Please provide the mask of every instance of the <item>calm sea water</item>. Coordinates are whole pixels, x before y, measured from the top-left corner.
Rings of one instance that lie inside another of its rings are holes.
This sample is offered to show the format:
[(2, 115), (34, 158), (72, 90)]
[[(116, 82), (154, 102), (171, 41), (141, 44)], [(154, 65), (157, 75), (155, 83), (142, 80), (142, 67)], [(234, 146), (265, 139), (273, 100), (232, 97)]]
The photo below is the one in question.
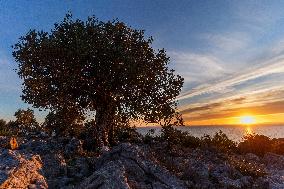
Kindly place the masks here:
[[(242, 141), (244, 135), (253, 133), (258, 134), (265, 135), (272, 138), (284, 138), (284, 125), (274, 126), (259, 126), (253, 125), (255, 126), (193, 126), (175, 127), (178, 129), (183, 131), (187, 131), (192, 135), (197, 137), (201, 137), (204, 135), (213, 135), (220, 130), (224, 132), (230, 139), (235, 141), (238, 142)], [(137, 128), (138, 132), (139, 132), (144, 135), (145, 134), (151, 129), (155, 129), (155, 134), (160, 134), (161, 129), (162, 128), (158, 127), (148, 126), (150, 127), (141, 127)]]

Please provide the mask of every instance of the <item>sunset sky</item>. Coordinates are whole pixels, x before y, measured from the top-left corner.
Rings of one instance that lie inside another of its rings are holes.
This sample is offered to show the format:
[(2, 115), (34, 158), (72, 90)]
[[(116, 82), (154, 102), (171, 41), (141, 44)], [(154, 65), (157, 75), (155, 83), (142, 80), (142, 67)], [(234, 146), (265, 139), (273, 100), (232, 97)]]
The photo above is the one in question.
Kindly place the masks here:
[[(179, 109), (182, 113), (187, 124), (192, 125), (239, 124), (243, 116), (252, 116), (256, 124), (265, 123), (279, 124), (284, 122), (284, 1), (217, 1), (181, 0), (177, 1), (159, 0), (120, 0), (74, 1), (70, 0), (54, 1), (0, 1), (0, 113), (0, 117), (8, 120), (13, 118), (14, 112), (19, 108), (31, 107), (20, 100), (21, 90), (21, 81), (14, 70), (17, 66), (13, 59), (11, 45), (15, 44), (20, 36), (25, 34), (29, 29), (46, 30), (48, 31), (53, 28), (53, 24), (62, 20), (67, 11), (71, 11), (74, 18), (79, 18), (84, 20), (89, 16), (94, 15), (104, 21), (117, 18), (131, 26), (138, 29), (146, 29), (146, 36), (154, 36), (154, 48), (165, 48), (171, 59), (171, 65), (177, 72), (185, 78), (183, 90), (179, 98)], [(46, 113), (36, 111), (37, 118), (40, 122)]]

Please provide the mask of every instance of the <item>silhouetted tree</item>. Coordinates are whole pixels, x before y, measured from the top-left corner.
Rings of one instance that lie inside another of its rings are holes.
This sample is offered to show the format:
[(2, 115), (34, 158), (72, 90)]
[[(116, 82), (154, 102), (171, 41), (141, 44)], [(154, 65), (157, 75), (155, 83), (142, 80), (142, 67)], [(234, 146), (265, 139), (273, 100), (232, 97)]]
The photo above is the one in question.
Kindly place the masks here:
[(7, 123), (4, 119), (0, 119), (0, 135), (3, 136), (9, 135), (12, 133), (9, 132), (9, 128)]
[(99, 21), (94, 17), (90, 17), (86, 22), (79, 20), (73, 20), (71, 15), (67, 14), (62, 22), (55, 24), (55, 28), (50, 33), (46, 32), (31, 30), (15, 45), (13, 55), (19, 65), (18, 75), (24, 80), (22, 100), (38, 108), (47, 108), (56, 111), (60, 109), (77, 109), (81, 111), (95, 111), (96, 132), (102, 145), (108, 145), (108, 134), (112, 133), (117, 122), (129, 122), (129, 120), (143, 120), (147, 122), (158, 122), (175, 114), (176, 104), (175, 98), (179, 93), (183, 84), (183, 77), (174, 74), (174, 70), (168, 68), (169, 58), (163, 49), (155, 51), (152, 47), (153, 38), (144, 38), (144, 31), (133, 29), (122, 22), (116, 20), (105, 22)]
[(11, 125), (13, 125), (13, 127), (15, 127), (17, 133), (22, 135), (26, 135), (33, 132), (39, 131), (39, 125), (35, 118), (34, 113), (34, 111), (28, 108), (27, 110), (19, 109), (15, 112), (14, 117), (15, 115), (16, 119)]
[(7, 123), (6, 122), (5, 120), (1, 119), (0, 120), (0, 129), (1, 129), (5, 128)]

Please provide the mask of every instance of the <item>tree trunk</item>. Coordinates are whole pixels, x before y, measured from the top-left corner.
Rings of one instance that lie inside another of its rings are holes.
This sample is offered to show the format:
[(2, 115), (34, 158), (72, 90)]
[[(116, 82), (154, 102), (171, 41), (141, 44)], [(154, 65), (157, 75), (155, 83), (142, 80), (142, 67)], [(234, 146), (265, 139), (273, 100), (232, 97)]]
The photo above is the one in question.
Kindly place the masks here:
[(109, 142), (110, 137), (114, 137), (111, 135), (113, 135), (112, 131), (114, 115), (115, 111), (113, 111), (113, 107), (110, 107), (110, 105), (105, 105), (107, 106), (101, 106), (97, 108), (96, 113), (95, 120), (96, 126), (95, 124), (96, 130), (96, 137), (98, 146), (102, 149), (102, 148), (109, 147), (110, 143)]

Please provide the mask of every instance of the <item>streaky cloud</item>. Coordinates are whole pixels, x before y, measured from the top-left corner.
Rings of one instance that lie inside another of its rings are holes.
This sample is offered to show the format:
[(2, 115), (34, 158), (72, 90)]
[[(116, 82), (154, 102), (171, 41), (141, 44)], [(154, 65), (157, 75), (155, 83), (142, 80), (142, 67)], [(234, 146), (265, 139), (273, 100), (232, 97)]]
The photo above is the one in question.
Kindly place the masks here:
[(277, 57), (265, 63), (258, 67), (252, 68), (243, 73), (228, 77), (224, 79), (210, 84), (202, 85), (198, 86), (191, 90), (187, 92), (185, 92), (177, 98), (177, 100), (181, 100), (208, 93), (219, 92), (226, 89), (226, 88), (235, 86), (236, 85), (243, 83), (247, 81), (265, 76), (276, 73), (283, 73), (284, 71), (284, 55)]

